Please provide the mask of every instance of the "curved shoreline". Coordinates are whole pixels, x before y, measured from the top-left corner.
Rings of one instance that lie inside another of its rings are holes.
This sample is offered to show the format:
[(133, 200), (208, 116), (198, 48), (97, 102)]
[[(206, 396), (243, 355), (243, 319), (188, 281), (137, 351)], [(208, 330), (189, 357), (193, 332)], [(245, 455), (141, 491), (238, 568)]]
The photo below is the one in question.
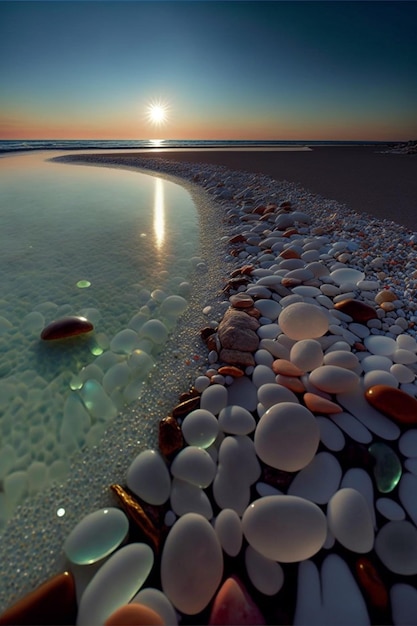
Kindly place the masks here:
[[(216, 318), (221, 311), (221, 306), (216, 310), (221, 278), (226, 262), (236, 265), (238, 261), (231, 257), (220, 258), (218, 246), (224, 245), (231, 228), (223, 221), (223, 213), (232, 202), (230, 198), (221, 198), (222, 185), (229, 181), (230, 189), (257, 187), (257, 196), (268, 198), (272, 190), (282, 200), (294, 196), (305, 200), (302, 210), (310, 211), (316, 224), (323, 224), (324, 230), (333, 236), (357, 238), (369, 216), (359, 216), (358, 227), (353, 229), (350, 220), (356, 216), (344, 206), (332, 201), (326, 201), (305, 192), (298, 186), (288, 182), (277, 183), (266, 176), (231, 171), (222, 167), (197, 164), (190, 168), (189, 164), (156, 159), (147, 161), (138, 167), (145, 170), (150, 167), (154, 175), (177, 177), (175, 182), (185, 185), (183, 179), (202, 183), (218, 201), (198, 207), (205, 214), (202, 226), (203, 259), (211, 258), (208, 267), (214, 269), (200, 286), (199, 297), (197, 291), (185, 318), (181, 320), (180, 336), (187, 337), (187, 345), (200, 353), (205, 352), (197, 336), (190, 333), (189, 323), (193, 334), (201, 326), (202, 296), (205, 306), (209, 304), (213, 309), (211, 314)], [(22, 507), (15, 522), (25, 528), (39, 523), (43, 531), (32, 531), (29, 541), (43, 546), (41, 553), (30, 555), (33, 560), (33, 568), (23, 586), (13, 582), (9, 588), (8, 604), (22, 593), (27, 592), (63, 567), (62, 558), (52, 549), (57, 546), (58, 551), (74, 521), (82, 516), (81, 511), (90, 512), (95, 508), (109, 503), (109, 497), (105, 492), (104, 483), (109, 484), (125, 474), (127, 450), (133, 455), (135, 451), (131, 441), (131, 419), (141, 410), (133, 409), (122, 423), (114, 424), (109, 428), (107, 440), (110, 455), (115, 445), (119, 450), (123, 460), (113, 458), (111, 464), (101, 448), (92, 463), (84, 460), (78, 471), (70, 493), (65, 494), (66, 500), (65, 505), (70, 513), (65, 521), (56, 523), (53, 529), (47, 527), (33, 514), (30, 520), (24, 519), (31, 516), (31, 507)], [(164, 364), (163, 377), (175, 378), (175, 388), (162, 408), (167, 413), (175, 404), (176, 396), (184, 390), (184, 380), (178, 369), (172, 373), (172, 365), (178, 363), (178, 355), (172, 355), (173, 360)], [(16, 560), (16, 544), (7, 546), (6, 555), (2, 557), (3, 569), (0, 573), (3, 581), (7, 575), (6, 563)], [(95, 492), (87, 472), (93, 467), (100, 475), (101, 491)], [(392, 221), (386, 223), (371, 218), (371, 225), (382, 232), (393, 226)], [(39, 499), (56, 508), (57, 489)], [(73, 490), (76, 497), (78, 491), (82, 491), (82, 501), (71, 514), (71, 497)], [(106, 155), (101, 161), (102, 166), (127, 166), (116, 159), (109, 160), (111, 155)], [(408, 230), (398, 225), (396, 236), (405, 238)], [(78, 155), (72, 155), (65, 160), (82, 162)], [(21, 560), (27, 568), (27, 555), (17, 553)], [(158, 408), (156, 419), (164, 416)], [(207, 290), (208, 285), (212, 289), (207, 299)], [(194, 373), (189, 371), (188, 383)], [(375, 236), (374, 249), (379, 244)], [(0, 595), (0, 605), (6, 599)], [(88, 493), (84, 490), (86, 478)], [(50, 532), (56, 533), (52, 541)], [(193, 184), (194, 190), (202, 188)], [(200, 197), (208, 197), (205, 191)], [(158, 398), (157, 388), (155, 397), (151, 402)], [(213, 232), (216, 243), (213, 247)], [(93, 164), (94, 156), (88, 161)], [(13, 539), (14, 529), (10, 534)], [(47, 564), (41, 562), (43, 557)], [(127, 444), (122, 443), (123, 437)]]

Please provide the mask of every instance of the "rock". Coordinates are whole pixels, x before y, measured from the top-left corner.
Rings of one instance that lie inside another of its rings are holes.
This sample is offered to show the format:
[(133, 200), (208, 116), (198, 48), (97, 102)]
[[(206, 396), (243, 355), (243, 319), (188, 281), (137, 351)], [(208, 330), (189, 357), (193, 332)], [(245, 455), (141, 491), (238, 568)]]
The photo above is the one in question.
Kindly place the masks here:
[(101, 567), (93, 577), (83, 592), (80, 600), (77, 621), (78, 626), (91, 626), (91, 624), (103, 624), (116, 609), (130, 601), (144, 583), (152, 568), (154, 560), (152, 550), (148, 545), (141, 543), (131, 543), (121, 548), (110, 557)]
[(104, 624), (104, 626), (164, 626), (165, 622), (160, 615), (152, 609), (139, 603), (130, 603), (122, 606), (112, 613), (107, 619)]
[(192, 512), (179, 518), (169, 532), (162, 552), (161, 563), (161, 577), (162, 589), (176, 609), (188, 615), (194, 615), (205, 609), (213, 597), (221, 581), (223, 570), (223, 559), (222, 550), (214, 530), (209, 522), (203, 517)]
[(401, 461), (390, 446), (382, 442), (374, 442), (369, 448), (369, 452), (376, 461), (373, 470), (375, 481), (379, 492), (384, 493), (389, 493), (394, 489), (400, 480), (402, 473), (402, 468)]
[(351, 488), (343, 488), (336, 492), (329, 501), (327, 511), (327, 517), (330, 530), (337, 540), (348, 549), (354, 552), (363, 553), (367, 553), (372, 549), (374, 541), (374, 534), (371, 516), (366, 500), (359, 491)]
[(220, 358), (224, 363), (228, 363), (232, 365), (241, 365), (246, 367), (255, 365), (255, 361), (253, 357), (251, 352), (244, 351), (240, 350), (230, 349), (222, 349), (219, 354)]
[(375, 408), (399, 423), (408, 425), (417, 424), (417, 400), (403, 391), (386, 385), (376, 385), (367, 389), (365, 393), (366, 400)]
[(177, 405), (176, 405), (172, 411), (172, 417), (177, 418), (184, 417), (192, 411), (200, 407), (200, 395), (195, 395), (197, 396), (190, 397), (182, 401)]
[(230, 296), (229, 300), (232, 307), (236, 309), (245, 309), (250, 308), (254, 306), (254, 301), (252, 297), (243, 292), (239, 293)]
[(165, 457), (168, 457), (179, 450), (184, 446), (184, 441), (181, 428), (175, 418), (171, 416), (168, 416), (160, 420), (158, 434), (158, 445), (161, 452)]
[(322, 336), (328, 331), (329, 325), (329, 319), (327, 314), (320, 307), (304, 302), (296, 302), (284, 308), (280, 314), (278, 319), (278, 323), (284, 333), (289, 337), (297, 340), (317, 338)]
[(371, 306), (361, 301), (353, 299), (349, 299), (341, 300), (334, 304), (335, 309), (344, 313), (349, 316), (356, 322), (362, 324), (366, 324), (369, 320), (373, 319), (377, 319), (377, 313), (375, 309)]
[(91, 332), (94, 328), (93, 324), (84, 317), (76, 316), (69, 316), (67, 317), (61, 318), (54, 321), (44, 328), (41, 333), (41, 339), (48, 341), (72, 337)]
[(392, 521), (382, 526), (377, 535), (375, 543), (375, 551), (382, 562), (391, 572), (402, 575), (413, 576), (417, 575), (417, 528), (410, 522), (405, 520), (403, 521)]
[(54, 625), (56, 626), (75, 623), (77, 612), (77, 603), (75, 581), (71, 572), (63, 572), (51, 578), (45, 582), (11, 606), (0, 616), (0, 624), (3, 626), (9, 626), (12, 624), (41, 624), (45, 626)]
[(137, 528), (152, 544), (157, 552), (159, 548), (160, 538), (160, 532), (156, 527), (137, 500), (126, 491), (121, 485), (115, 484), (109, 486), (113, 494), (117, 497), (118, 501), (131, 521), (135, 524)]
[(94, 563), (102, 559), (112, 553), (122, 542), (126, 538), (129, 528), (128, 518), (121, 510), (113, 507), (110, 507), (98, 510), (84, 517), (73, 529), (68, 536), (63, 545), (63, 549), (68, 559), (73, 563), (80, 565), (85, 565)]
[(150, 449), (143, 451), (136, 457), (127, 470), (126, 483), (129, 489), (146, 503), (154, 505), (163, 505), (168, 499), (170, 494), (171, 482), (169, 472), (165, 461), (159, 452)]
[(364, 280), (365, 274), (359, 270), (348, 267), (334, 270), (330, 273), (330, 277), (336, 285), (340, 286), (346, 283), (352, 283), (356, 285), (359, 282)]
[(214, 626), (233, 626), (237, 624), (244, 626), (260, 626), (266, 623), (262, 614), (251, 598), (241, 582), (236, 576), (234, 576), (226, 579), (217, 593), (213, 603), (208, 624)]
[(254, 439), (256, 452), (260, 459), (272, 467), (288, 471), (297, 471), (308, 465), (316, 453), (320, 438), (320, 429), (314, 416), (306, 407), (290, 402), (282, 402), (269, 408), (261, 418), (256, 429)]
[(281, 495), (276, 496), (272, 495), (253, 501), (243, 514), (242, 521), (243, 534), (251, 546), (261, 554), (268, 559), (285, 563), (290, 563), (305, 560), (317, 553), (323, 547), (327, 534), (327, 524), (325, 516), (318, 506), (307, 500), (295, 496)]
[(218, 369), (218, 373), (221, 375), (226, 376), (230, 376), (234, 378), (239, 378), (243, 376), (244, 376), (244, 371), (241, 369), (235, 366), (231, 365), (226, 365), (228, 366), (222, 366)]

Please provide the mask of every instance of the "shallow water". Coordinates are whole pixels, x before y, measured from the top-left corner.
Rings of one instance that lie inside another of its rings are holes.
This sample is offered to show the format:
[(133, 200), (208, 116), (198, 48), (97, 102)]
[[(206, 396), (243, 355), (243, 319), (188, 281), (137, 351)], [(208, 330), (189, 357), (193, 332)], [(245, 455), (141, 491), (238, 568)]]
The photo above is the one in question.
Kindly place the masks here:
[[(112, 402), (96, 413), (89, 411), (87, 398), (80, 399), (82, 384), (101, 375), (90, 368), (97, 358), (103, 372), (113, 362), (127, 362), (122, 350), (115, 358), (109, 347), (115, 335), (126, 328), (134, 315), (141, 311), (144, 319), (158, 318), (162, 301), (171, 294), (188, 295), (188, 279), (198, 260), (198, 218), (195, 206), (187, 190), (162, 178), (124, 170), (63, 164), (44, 160), (54, 155), (41, 153), (0, 158), (0, 264), (1, 270), (0, 321), (0, 528), (23, 500), (66, 476), (69, 456), (80, 447), (97, 443), (110, 418), (140, 394), (144, 373), (124, 396), (120, 386), (108, 393)], [(39, 338), (42, 327), (64, 315), (84, 315), (94, 323), (95, 332), (73, 340), (43, 343)], [(79, 437), (65, 438), (63, 424), (67, 412), (83, 422)], [(139, 347), (156, 361), (164, 343), (154, 344), (144, 339)]]

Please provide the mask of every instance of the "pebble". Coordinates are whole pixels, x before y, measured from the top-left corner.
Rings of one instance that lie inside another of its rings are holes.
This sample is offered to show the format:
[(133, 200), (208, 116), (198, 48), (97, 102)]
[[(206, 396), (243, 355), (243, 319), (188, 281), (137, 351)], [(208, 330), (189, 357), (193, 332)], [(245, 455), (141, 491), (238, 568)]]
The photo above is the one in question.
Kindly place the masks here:
[(257, 626), (264, 625), (265, 621), (263, 615), (250, 596), (240, 580), (235, 576), (226, 579), (217, 593), (213, 603), (209, 619), (208, 624), (214, 626), (231, 626), (236, 623), (242, 626)]
[(311, 372), (309, 379), (312, 384), (319, 389), (328, 393), (337, 394), (349, 392), (356, 388), (359, 383), (359, 376), (354, 372), (345, 368), (334, 365), (324, 365), (319, 367), (318, 367)]
[(336, 492), (331, 498), (328, 504), (327, 511), (327, 517), (330, 530), (338, 541), (349, 550), (359, 553), (367, 553), (372, 549), (374, 541), (374, 533), (372, 521), (367, 502), (360, 492), (351, 488), (343, 488)]
[(375, 544), (375, 550), (378, 556), (385, 566), (392, 572), (403, 575), (412, 576), (417, 574), (417, 528), (410, 522), (405, 520), (403, 521), (391, 521), (384, 525), (379, 531), (376, 537)]
[(165, 503), (169, 498), (171, 486), (171, 481), (169, 471), (163, 458), (159, 452), (155, 450), (144, 450), (136, 457), (128, 469), (126, 479), (127, 485), (132, 492), (148, 503), (154, 505), (160, 505)]
[[(329, 325), (329, 320), (327, 314), (320, 308), (314, 305), (303, 302), (296, 302), (283, 309), (278, 318), (278, 323), (282, 331), (289, 337), (296, 340), (317, 338), (322, 336), (327, 332)], [(308, 324), (305, 323), (308, 318)]]
[(93, 324), (85, 318), (80, 316), (70, 316), (61, 318), (54, 321), (43, 329), (41, 333), (41, 339), (47, 341), (62, 339), (72, 337), (91, 332), (94, 328)]
[(399, 423), (411, 425), (417, 422), (417, 400), (404, 392), (386, 385), (376, 385), (367, 389), (365, 395), (366, 400), (374, 407), (386, 415), (392, 418)]
[(139, 603), (133, 603), (121, 606), (108, 617), (104, 623), (104, 626), (164, 626), (165, 622), (159, 614), (148, 607)]

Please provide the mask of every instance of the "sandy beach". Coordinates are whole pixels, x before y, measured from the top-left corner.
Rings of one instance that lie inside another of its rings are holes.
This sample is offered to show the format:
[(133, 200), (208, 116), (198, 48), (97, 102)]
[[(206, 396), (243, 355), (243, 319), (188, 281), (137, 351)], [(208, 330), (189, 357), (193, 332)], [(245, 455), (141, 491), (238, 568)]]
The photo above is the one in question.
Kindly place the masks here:
[[(339, 202), (360, 213), (367, 212), (378, 218), (394, 221), (414, 231), (417, 230), (417, 159), (413, 156), (396, 154), (378, 153), (374, 147), (353, 146), (355, 147), (315, 147), (310, 151), (256, 151), (208, 150), (204, 151), (170, 150), (145, 150), (140, 152), (140, 158), (159, 158), (187, 163), (206, 163), (212, 165), (224, 166), (232, 170), (265, 174), (277, 180), (285, 180), (298, 183), (308, 191)], [(114, 153), (118, 161), (122, 160), (129, 164), (134, 164), (136, 153)]]

